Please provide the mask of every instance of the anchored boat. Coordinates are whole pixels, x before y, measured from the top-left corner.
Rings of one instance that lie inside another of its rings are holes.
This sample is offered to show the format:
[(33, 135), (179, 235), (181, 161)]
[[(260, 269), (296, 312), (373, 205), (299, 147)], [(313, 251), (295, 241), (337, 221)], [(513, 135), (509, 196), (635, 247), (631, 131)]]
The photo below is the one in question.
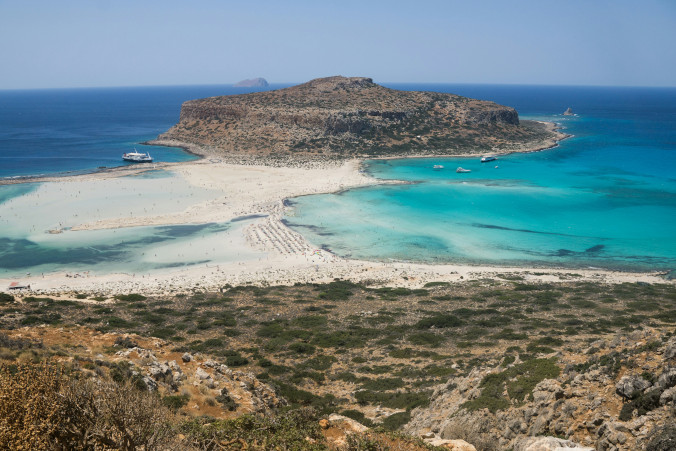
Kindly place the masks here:
[(140, 163), (151, 162), (153, 161), (152, 157), (147, 153), (141, 153), (134, 149), (134, 152), (130, 152), (122, 154), (122, 159), (125, 161)]
[(471, 170), (462, 168), (463, 167), (458, 167), (456, 170), (457, 173), (467, 173), (471, 172)]
[(497, 157), (493, 156), (485, 156), (480, 159), (481, 163), (484, 163), (497, 160)]

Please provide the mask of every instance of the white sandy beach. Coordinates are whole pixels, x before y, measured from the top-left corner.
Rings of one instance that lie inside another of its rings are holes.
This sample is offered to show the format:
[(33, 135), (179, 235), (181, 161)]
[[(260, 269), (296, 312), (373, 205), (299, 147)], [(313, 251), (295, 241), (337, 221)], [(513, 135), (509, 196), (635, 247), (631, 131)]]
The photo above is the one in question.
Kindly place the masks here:
[(659, 275), (594, 270), (538, 269), (459, 265), (433, 265), (406, 263), (379, 263), (344, 259), (320, 250), (283, 224), (284, 199), (301, 195), (332, 192), (381, 182), (360, 173), (360, 161), (318, 164), (311, 167), (280, 167), (230, 164), (217, 160), (204, 159), (196, 162), (166, 165), (176, 176), (163, 178), (119, 177), (120, 172), (105, 172), (44, 182), (37, 190), (0, 205), (0, 226), (9, 233), (19, 224), (37, 239), (77, 239), (78, 234), (113, 229), (122, 232), (130, 227), (223, 222), (244, 216), (257, 215), (244, 226), (213, 236), (211, 241), (176, 249), (169, 246), (143, 258), (148, 260), (185, 256), (195, 260), (202, 251), (214, 262), (175, 269), (142, 273), (119, 272), (106, 274), (59, 272), (0, 279), (0, 289), (5, 290), (12, 280), (30, 284), (33, 291), (41, 293), (88, 292), (109, 294), (131, 292), (158, 293), (180, 292), (196, 288), (217, 289), (227, 284), (286, 284), (329, 281), (340, 278), (380, 285), (386, 284), (419, 287), (430, 281), (456, 282), (495, 277), (500, 274), (518, 273), (527, 280), (551, 281), (568, 280), (590, 280), (608, 283), (637, 282), (665, 282)]

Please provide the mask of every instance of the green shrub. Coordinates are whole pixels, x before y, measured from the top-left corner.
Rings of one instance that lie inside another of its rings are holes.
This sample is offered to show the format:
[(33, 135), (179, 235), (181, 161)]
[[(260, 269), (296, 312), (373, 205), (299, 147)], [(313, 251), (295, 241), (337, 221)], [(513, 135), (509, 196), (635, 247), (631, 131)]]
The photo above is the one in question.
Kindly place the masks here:
[(171, 395), (162, 397), (162, 404), (167, 407), (171, 408), (173, 410), (177, 410), (183, 407), (189, 402), (190, 396), (188, 395)]
[(659, 399), (661, 394), (659, 390), (654, 390), (650, 392), (638, 394), (635, 398), (624, 404), (619, 415), (619, 419), (622, 421), (630, 421), (632, 417), (633, 410), (637, 410), (638, 416), (642, 416), (660, 406)]
[(394, 431), (400, 429), (404, 425), (410, 421), (411, 417), (410, 412), (406, 411), (407, 412), (399, 412), (391, 415), (385, 418), (382, 422), (382, 427), (387, 430)]
[(234, 411), (240, 406), (228, 393), (226, 389), (223, 389), (219, 395), (215, 398), (217, 402), (221, 404), (223, 409), (230, 411)]
[(401, 388), (405, 385), (403, 380), (400, 378), (379, 378), (375, 379), (371, 379), (362, 384), (363, 389), (377, 391), (382, 391), (393, 390)]
[(144, 301), (148, 298), (147, 297), (140, 294), (132, 293), (134, 294), (122, 295), (116, 295), (115, 298), (116, 299), (127, 302), (135, 302)]
[(422, 332), (420, 333), (412, 334), (408, 336), (408, 341), (414, 345), (436, 347), (440, 345), (445, 341), (444, 338), (436, 334), (429, 332)]
[(445, 314), (437, 314), (427, 318), (422, 319), (416, 323), (415, 327), (419, 329), (442, 328), (458, 327), (463, 324), (463, 321), (453, 315)]
[(290, 350), (298, 354), (313, 354), (315, 351), (317, 349), (313, 346), (307, 343), (294, 343), (289, 346)]
[(494, 413), (499, 410), (503, 410), (509, 407), (511, 403), (503, 394), (506, 388), (510, 399), (522, 403), (527, 395), (531, 395), (534, 387), (542, 380), (557, 377), (561, 371), (550, 359), (532, 359), (506, 369), (499, 373), (495, 373), (485, 376), (480, 385), (481, 395), (477, 398), (460, 405), (468, 410), (477, 410), (485, 408)]

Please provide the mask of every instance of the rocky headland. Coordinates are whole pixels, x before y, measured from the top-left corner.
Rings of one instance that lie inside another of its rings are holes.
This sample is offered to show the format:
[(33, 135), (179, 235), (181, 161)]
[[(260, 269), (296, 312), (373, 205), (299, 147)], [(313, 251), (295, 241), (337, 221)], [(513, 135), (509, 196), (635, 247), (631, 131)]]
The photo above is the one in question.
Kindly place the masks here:
[(313, 80), (303, 84), (279, 90), (208, 98), (188, 101), (182, 105), (179, 122), (151, 144), (181, 146), (196, 153), (221, 156), (246, 155), (255, 157), (334, 158), (476, 154), (490, 152), (531, 151), (551, 147), (566, 135), (556, 131), (550, 124), (534, 121), (520, 121), (517, 110), (491, 102), (477, 100), (446, 93), (395, 90), (378, 85), (371, 78), (335, 76)]

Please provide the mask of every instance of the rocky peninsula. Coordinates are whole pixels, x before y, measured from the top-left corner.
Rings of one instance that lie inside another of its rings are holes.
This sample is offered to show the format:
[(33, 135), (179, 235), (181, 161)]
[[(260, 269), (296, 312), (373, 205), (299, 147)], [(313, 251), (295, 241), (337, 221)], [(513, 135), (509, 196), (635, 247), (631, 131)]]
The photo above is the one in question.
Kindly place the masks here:
[(520, 120), (516, 109), (489, 102), (446, 93), (393, 90), (374, 83), (371, 78), (334, 76), (312, 80), (306, 83), (280, 90), (189, 100), (182, 105), (179, 123), (150, 143), (185, 147), (196, 153), (220, 156), (291, 157), (297, 159), (345, 159), (359, 157), (392, 157), (438, 155), (456, 155), (538, 150), (551, 147), (566, 136), (554, 130), (551, 124)]

